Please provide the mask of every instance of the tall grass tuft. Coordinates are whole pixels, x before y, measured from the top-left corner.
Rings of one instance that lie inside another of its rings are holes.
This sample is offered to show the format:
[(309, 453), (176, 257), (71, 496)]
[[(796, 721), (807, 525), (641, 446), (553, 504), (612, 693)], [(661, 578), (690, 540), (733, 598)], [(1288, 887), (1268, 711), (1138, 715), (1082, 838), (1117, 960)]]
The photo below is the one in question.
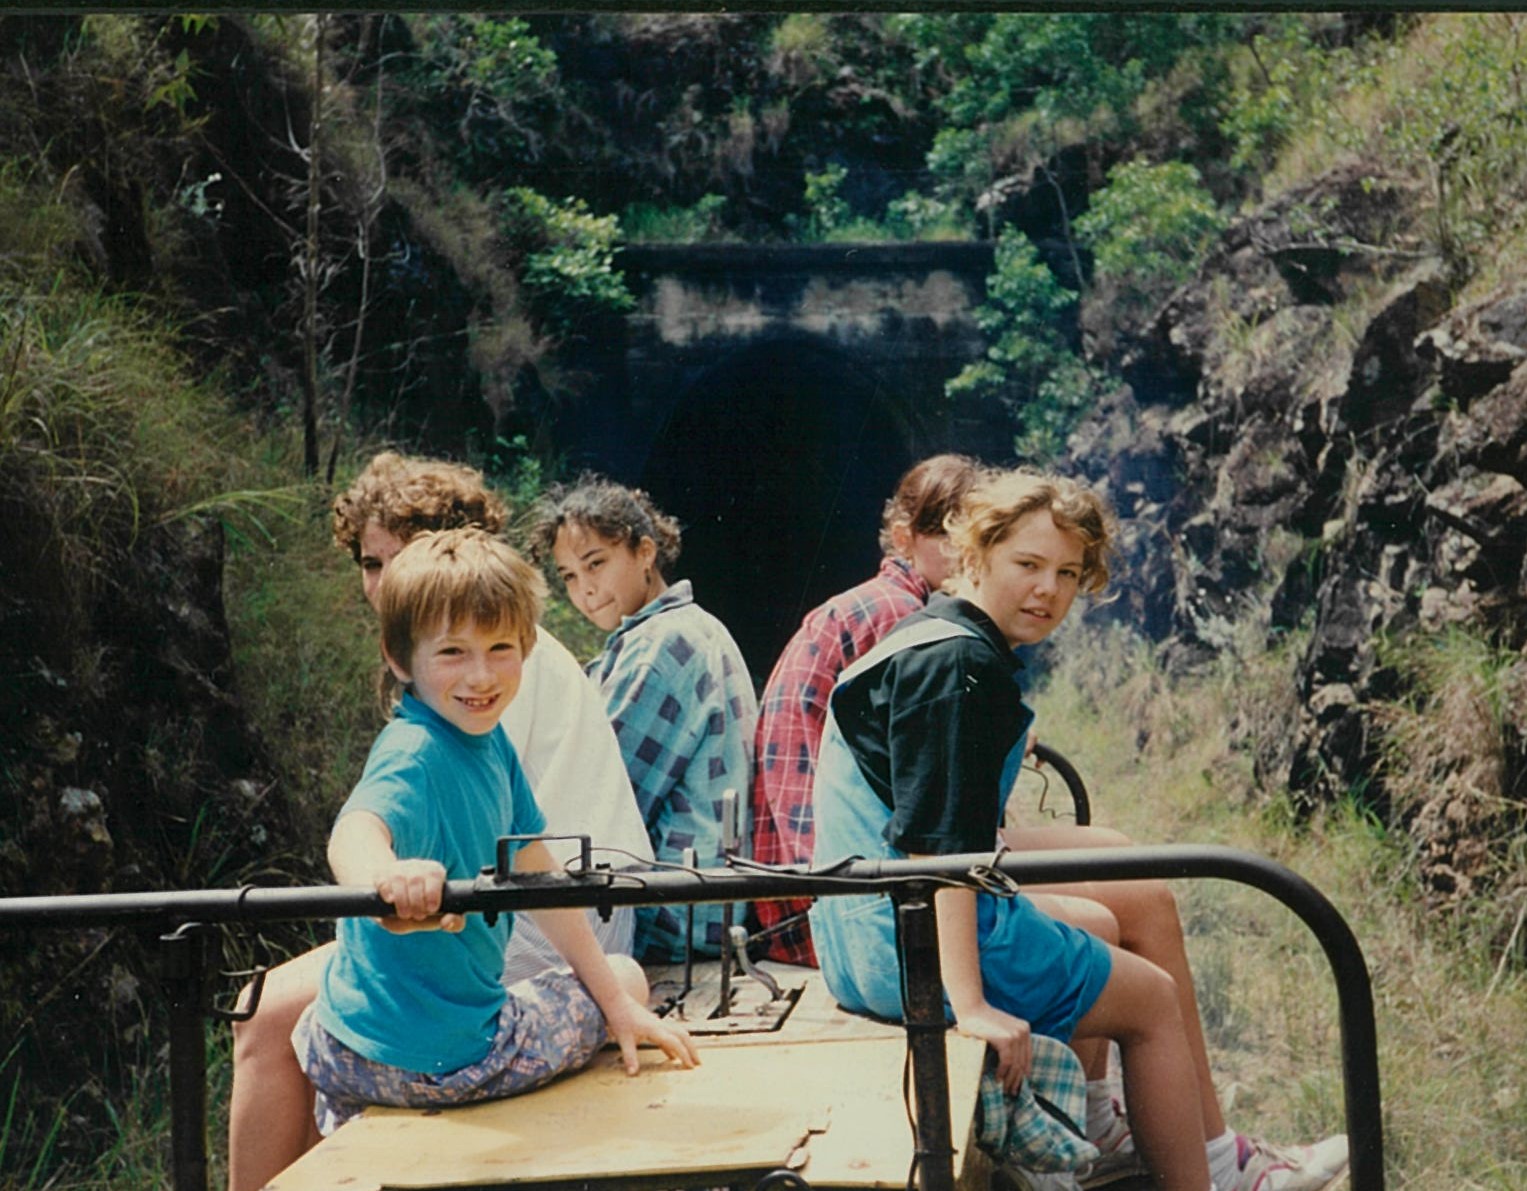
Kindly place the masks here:
[[(292, 514), (289, 480), (267, 483), (248, 451), (253, 432), (212, 379), (195, 377), (180, 348), (177, 328), (146, 299), (104, 291), (74, 264), (81, 229), (59, 192), (15, 165), (1, 165), (0, 224), (0, 664), (0, 715), (11, 729), (0, 738), (0, 886), (8, 895), (241, 882), (268, 873), (260, 852), (267, 803), (256, 782), (219, 767), (213, 750), (243, 748), (231, 717), (204, 736), (197, 709), (171, 705), (177, 678), (216, 660), (177, 654), (216, 637), (210, 623), (194, 645), (176, 633), (199, 609), (179, 607), (174, 546), (195, 542), (216, 586), (217, 535), (257, 539)], [(145, 1039), (160, 1027), (135, 999), (149, 966), (129, 931), (8, 938), (0, 983), (0, 1147), (7, 1186), (64, 1186), (82, 1169), (116, 1170), (95, 1185), (133, 1185), (117, 1161), (139, 1143), (112, 1143), (145, 1105), (141, 1092), (162, 1064)], [(98, 834), (50, 832), (51, 808), (76, 796), (99, 808)], [(220, 675), (198, 671), (202, 707), (221, 708)]]
[(1522, 963), (1521, 925), (1527, 910), (1527, 740), (1527, 659), (1478, 633), (1455, 627), (1439, 633), (1416, 633), (1381, 645), (1380, 658), (1393, 668), (1410, 694), (1385, 707), (1380, 720), (1386, 753), (1385, 780), (1397, 824), (1405, 829), (1414, 847), (1428, 902), (1485, 956), (1500, 964)]

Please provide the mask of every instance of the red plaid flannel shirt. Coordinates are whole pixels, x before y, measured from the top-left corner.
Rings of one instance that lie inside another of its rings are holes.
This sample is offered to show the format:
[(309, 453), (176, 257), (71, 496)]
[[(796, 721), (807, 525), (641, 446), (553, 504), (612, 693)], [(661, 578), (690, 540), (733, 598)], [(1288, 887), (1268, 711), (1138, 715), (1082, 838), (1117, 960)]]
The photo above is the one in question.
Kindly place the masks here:
[[(754, 859), (767, 864), (801, 864), (810, 862), (813, 842), (812, 784), (831, 691), (842, 671), (905, 617), (925, 606), (931, 592), (922, 577), (904, 560), (886, 557), (875, 577), (832, 598), (808, 614), (776, 663), (763, 692), (757, 728), (752, 806)], [(768, 938), (766, 957), (782, 961), (817, 966), (804, 917)], [(777, 926), (809, 908), (810, 899), (757, 902), (754, 907), (763, 929)]]

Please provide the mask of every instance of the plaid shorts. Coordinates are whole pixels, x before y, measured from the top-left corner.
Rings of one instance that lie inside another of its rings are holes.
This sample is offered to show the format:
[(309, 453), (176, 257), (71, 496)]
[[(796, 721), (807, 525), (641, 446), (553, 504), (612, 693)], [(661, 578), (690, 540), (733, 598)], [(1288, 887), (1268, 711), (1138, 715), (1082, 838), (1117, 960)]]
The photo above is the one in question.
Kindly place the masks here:
[(319, 1024), (310, 1004), (297, 1023), (291, 1039), (301, 1067), (316, 1089), (315, 1121), (325, 1137), (368, 1106), (429, 1107), (460, 1105), (512, 1096), (536, 1088), (560, 1074), (586, 1066), (606, 1040), (605, 1018), (587, 990), (568, 970), (548, 970), (510, 986), (500, 1012), (495, 1042), (485, 1058), (454, 1071), (436, 1074), (414, 1072), (367, 1059), (338, 1040)]

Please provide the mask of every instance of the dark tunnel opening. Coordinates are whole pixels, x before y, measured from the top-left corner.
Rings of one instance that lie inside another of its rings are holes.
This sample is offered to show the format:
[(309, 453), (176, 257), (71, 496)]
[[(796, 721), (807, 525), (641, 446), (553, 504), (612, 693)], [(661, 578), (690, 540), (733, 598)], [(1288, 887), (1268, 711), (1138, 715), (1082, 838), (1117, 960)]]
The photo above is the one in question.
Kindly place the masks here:
[(691, 578), (697, 602), (724, 621), (741, 648), (757, 685), (762, 685), (782, 648), (806, 612), (832, 594), (872, 575), (880, 557), (877, 540), (882, 506), (912, 459), (905, 414), (874, 374), (840, 352), (812, 343), (781, 341), (743, 349), (703, 374), (679, 397), (649, 456), (641, 480), (659, 506), (679, 519), (684, 531), (683, 550), (673, 578)]

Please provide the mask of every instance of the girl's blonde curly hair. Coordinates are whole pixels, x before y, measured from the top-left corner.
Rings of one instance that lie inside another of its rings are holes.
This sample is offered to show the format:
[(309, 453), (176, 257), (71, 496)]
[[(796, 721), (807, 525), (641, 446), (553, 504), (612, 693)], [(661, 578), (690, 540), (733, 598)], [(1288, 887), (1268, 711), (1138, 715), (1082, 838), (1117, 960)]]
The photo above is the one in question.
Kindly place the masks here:
[(993, 548), (1007, 536), (1021, 519), (1039, 510), (1049, 510), (1058, 529), (1075, 534), (1083, 543), (1083, 566), (1079, 590), (1089, 594), (1100, 593), (1107, 585), (1118, 525), (1111, 508), (1101, 495), (1072, 478), (1022, 468), (993, 474), (977, 483), (966, 495), (962, 505), (946, 519), (945, 528), (965, 574), (977, 572)]

